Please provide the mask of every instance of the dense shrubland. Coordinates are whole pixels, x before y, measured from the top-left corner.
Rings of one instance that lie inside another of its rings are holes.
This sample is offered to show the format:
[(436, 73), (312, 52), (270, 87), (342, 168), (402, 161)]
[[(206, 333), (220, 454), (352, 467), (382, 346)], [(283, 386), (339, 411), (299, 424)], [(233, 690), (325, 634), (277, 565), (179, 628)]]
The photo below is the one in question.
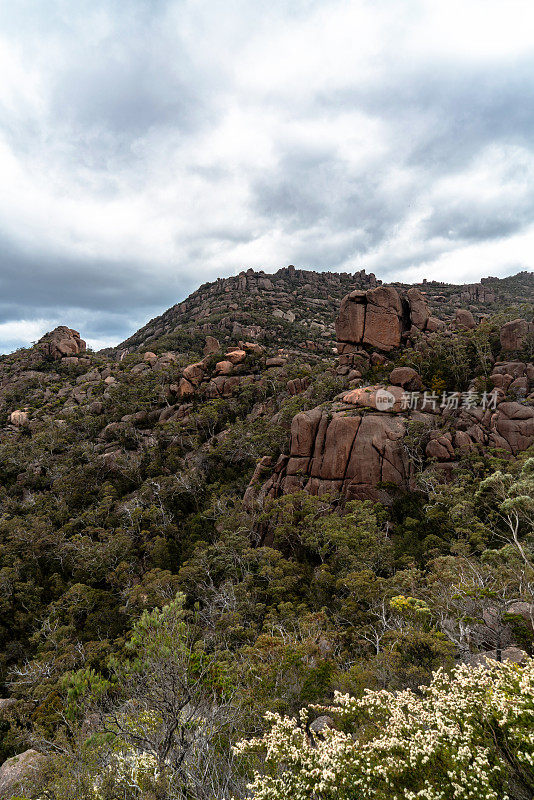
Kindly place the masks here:
[[(10, 725), (4, 736), (5, 753), (22, 742), (50, 751), (41, 796), (57, 799), (71, 797), (104, 798), (241, 796), (258, 757), (245, 751), (237, 756), (230, 747), (240, 739), (262, 734), (265, 713), (295, 716), (303, 706), (328, 703), (337, 690), (360, 698), (365, 690), (416, 691), (440, 668), (450, 670), (459, 654), (518, 645), (530, 653), (533, 635), (523, 608), (533, 600), (534, 576), (531, 545), (534, 486), (534, 459), (526, 457), (505, 466), (489, 458), (466, 461), (453, 486), (436, 486), (432, 496), (402, 496), (390, 510), (367, 502), (353, 502), (340, 509), (334, 499), (295, 495), (271, 501), (262, 509), (246, 509), (239, 498), (206, 492), (204, 503), (185, 502), (175, 478), (146, 481), (134, 504), (113, 515), (113, 533), (101, 525), (117, 495), (111, 481), (103, 484), (82, 532), (70, 520), (59, 538), (51, 525), (29, 529), (9, 519), (4, 555), (16, 564), (30, 547), (34, 558), (15, 579), (2, 570), (3, 582), (16, 596), (4, 595), (4, 625), (18, 623), (19, 638), (16, 667), (6, 665), (8, 690), (19, 702), (9, 711)], [(35, 616), (47, 601), (47, 613), (25, 647), (24, 640)], [(176, 524), (177, 511), (187, 510), (188, 526)], [(290, 736), (285, 721), (274, 728)], [(496, 767), (495, 787), (504, 779)]]

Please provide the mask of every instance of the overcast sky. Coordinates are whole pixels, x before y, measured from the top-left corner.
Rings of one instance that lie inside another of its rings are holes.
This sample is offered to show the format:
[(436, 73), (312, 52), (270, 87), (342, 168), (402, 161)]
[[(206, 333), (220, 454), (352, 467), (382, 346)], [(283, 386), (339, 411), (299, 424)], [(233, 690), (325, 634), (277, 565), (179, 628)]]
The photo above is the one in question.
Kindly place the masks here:
[(59, 323), (76, 327), (94, 348), (116, 343), (206, 281), (251, 267), (273, 271), (292, 262), (297, 267), (351, 272), (363, 267), (385, 280), (417, 281), (424, 277), (463, 283), (491, 274), (501, 276), (534, 266), (534, 7), (531, 0), (317, 0), (182, 0), (0, 0), (0, 353), (30, 342)]

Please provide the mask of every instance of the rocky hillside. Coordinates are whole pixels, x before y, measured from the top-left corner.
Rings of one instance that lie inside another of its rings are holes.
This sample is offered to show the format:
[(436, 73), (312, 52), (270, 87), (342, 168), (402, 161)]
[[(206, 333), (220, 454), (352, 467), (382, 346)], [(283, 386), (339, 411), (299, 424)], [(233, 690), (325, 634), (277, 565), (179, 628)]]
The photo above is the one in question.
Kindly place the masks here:
[[(351, 274), (307, 271), (290, 266), (272, 274), (248, 270), (236, 276), (203, 285), (185, 300), (151, 321), (114, 350), (119, 355), (144, 350), (189, 350), (200, 355), (205, 335), (215, 335), (225, 344), (234, 344), (240, 339), (254, 340), (273, 347), (278, 343), (311, 352), (328, 352), (330, 343), (335, 338), (334, 321), (342, 298), (351, 291), (373, 288), (382, 282), (364, 270)], [(507, 279), (487, 278), (478, 284), (460, 286), (426, 281), (412, 288), (419, 290), (428, 304), (431, 315), (447, 323), (453, 320), (458, 308), (467, 309), (477, 320), (515, 304), (534, 302), (534, 287), (531, 273), (524, 272)], [(401, 291), (409, 290), (408, 285), (392, 284)]]
[[(534, 443), (534, 366), (531, 362), (534, 324), (520, 318), (504, 324), (499, 333), (500, 357), (496, 361), (489, 341), (477, 343), (485, 372), (477, 375), (461, 369), (467, 350), (461, 351), (468, 331), (476, 331), (478, 327), (470, 310), (457, 310), (453, 325), (448, 330), (442, 320), (431, 316), (422, 293), (414, 287), (400, 294), (395, 288), (385, 286), (366, 291), (354, 290), (343, 299), (336, 322), (340, 366), (336, 373), (346, 376), (353, 388), (327, 404), (294, 416), (289, 455), (280, 457), (275, 475), (263, 490), (271, 495), (304, 489), (312, 494), (342, 494), (349, 498), (390, 501), (386, 487), (411, 489), (418, 459), (431, 462), (434, 470), (439, 471), (441, 480), (450, 479), (463, 453), (487, 448), (516, 456)], [(457, 348), (457, 373), (446, 376), (442, 373), (413, 369), (420, 355), (437, 356), (448, 340), (451, 353)], [(362, 377), (371, 373), (374, 366), (387, 380), (369, 385)], [(413, 366), (395, 366), (387, 360), (404, 344), (401, 360)], [(417, 442), (413, 442), (408, 432), (417, 430)], [(522, 360), (509, 360), (521, 354)]]
[[(124, 721), (133, 702), (153, 710), (150, 697), (127, 695), (132, 680), (131, 641), (142, 642), (150, 618), (142, 615), (176, 598), (191, 652), (176, 668), (193, 671), (188, 691), (199, 691), (193, 664), (207, 664), (199, 719), (218, 697), (239, 698), (236, 728), (223, 727), (215, 749), (262, 729), (264, 711), (296, 713), (302, 704), (327, 700), (335, 690), (418, 686), (437, 666), (503, 655), (521, 662), (533, 649), (532, 462), (534, 439), (534, 277), (530, 272), (462, 287), (435, 283), (382, 285), (373, 275), (318, 273), (288, 267), (272, 275), (251, 271), (204, 286), (115, 348), (91, 353), (79, 332), (60, 326), (30, 348), (0, 358), (0, 683), (3, 695), (0, 712), (0, 794), (10, 798), (18, 781), (28, 775), (57, 800), (71, 800), (73, 788), (62, 782), (64, 774), (81, 775), (75, 795), (83, 798), (91, 768), (115, 763), (102, 735), (110, 709)], [(190, 734), (186, 725), (172, 742), (179, 749)], [(221, 797), (239, 796), (239, 779), (235, 781)], [(164, 658), (153, 673), (170, 680)], [(86, 758), (85, 739), (102, 747)]]

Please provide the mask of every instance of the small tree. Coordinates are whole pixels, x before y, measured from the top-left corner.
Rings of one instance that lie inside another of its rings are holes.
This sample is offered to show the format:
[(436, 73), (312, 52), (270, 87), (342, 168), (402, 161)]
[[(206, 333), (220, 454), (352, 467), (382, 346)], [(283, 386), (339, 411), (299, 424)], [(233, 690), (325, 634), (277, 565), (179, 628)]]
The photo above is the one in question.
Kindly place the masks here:
[(83, 670), (70, 676), (68, 682), (66, 718), (70, 725), (71, 752), (64, 750), (55, 767), (56, 778), (49, 779), (45, 789), (56, 800), (73, 797), (66, 792), (61, 772), (79, 776), (77, 796), (93, 800), (128, 800), (144, 796), (167, 800), (208, 800), (229, 798), (239, 787), (237, 760), (230, 743), (239, 722), (239, 707), (233, 695), (232, 684), (213, 657), (208, 655), (184, 619), (184, 595), (178, 595), (175, 600), (162, 608), (144, 612), (135, 625), (126, 646), (132, 657), (122, 660), (113, 657), (109, 664), (110, 679), (106, 680), (91, 670)]

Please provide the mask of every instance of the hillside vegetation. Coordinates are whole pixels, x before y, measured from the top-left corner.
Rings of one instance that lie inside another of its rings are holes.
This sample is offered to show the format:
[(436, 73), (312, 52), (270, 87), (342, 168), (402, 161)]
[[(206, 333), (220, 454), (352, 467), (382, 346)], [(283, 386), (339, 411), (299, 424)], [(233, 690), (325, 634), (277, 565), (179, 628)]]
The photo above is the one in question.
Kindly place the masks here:
[[(318, 273), (288, 267), (273, 275), (250, 271), (203, 287), (113, 349), (90, 353), (78, 332), (60, 327), (31, 347), (0, 358), (0, 764), (0, 797), (57, 800), (180, 800), (318, 798), (531, 798), (534, 794), (532, 662), (534, 634), (534, 277), (530, 272), (462, 287), (438, 283), (382, 286), (374, 275)], [(357, 742), (370, 754), (365, 766)]]

